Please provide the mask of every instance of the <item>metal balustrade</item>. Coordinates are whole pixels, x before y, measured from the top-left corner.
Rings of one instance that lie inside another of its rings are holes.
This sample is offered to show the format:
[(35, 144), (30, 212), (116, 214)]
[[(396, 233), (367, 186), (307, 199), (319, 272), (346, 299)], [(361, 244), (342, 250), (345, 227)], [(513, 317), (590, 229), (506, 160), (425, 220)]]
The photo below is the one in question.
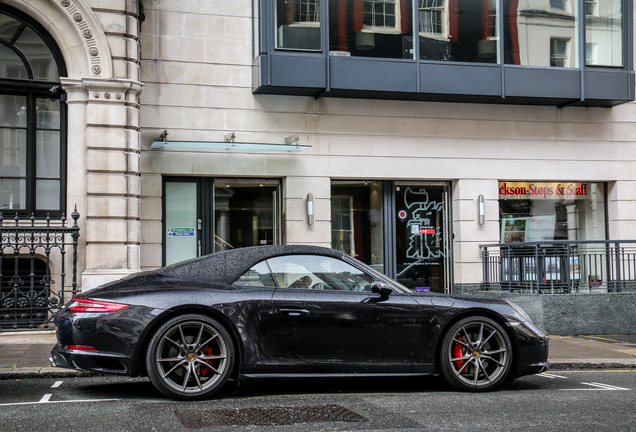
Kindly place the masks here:
[(523, 293), (552, 294), (563, 294), (585, 292), (615, 292), (636, 291), (636, 240), (625, 240), (621, 241), (551, 241), (492, 244), (480, 245), (483, 275), (483, 290), (499, 290)]
[[(79, 234), (78, 220), (80, 215), (75, 210), (71, 216), (73, 220), (73, 226), (68, 228), (66, 217), (53, 221), (49, 216), (44, 220), (37, 220), (32, 216), (27, 219), (20, 219), (16, 213), (12, 223), (7, 221), (0, 211), (0, 331), (27, 329), (49, 329), (55, 326), (55, 315), (61, 306), (77, 293), (77, 250)], [(67, 269), (71, 267), (71, 284), (67, 287)], [(71, 252), (71, 256), (67, 256), (67, 252)]]

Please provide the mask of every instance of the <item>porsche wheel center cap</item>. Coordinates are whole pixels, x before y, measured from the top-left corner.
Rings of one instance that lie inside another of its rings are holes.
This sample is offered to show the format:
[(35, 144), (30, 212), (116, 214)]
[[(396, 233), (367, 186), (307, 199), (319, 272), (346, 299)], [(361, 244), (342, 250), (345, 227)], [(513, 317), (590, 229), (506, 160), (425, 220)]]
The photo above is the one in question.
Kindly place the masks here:
[(187, 357), (190, 362), (193, 362), (195, 359), (195, 354), (193, 353), (188, 353)]
[(480, 355), (479, 351), (474, 351), (473, 355), (476, 357), (480, 357)]

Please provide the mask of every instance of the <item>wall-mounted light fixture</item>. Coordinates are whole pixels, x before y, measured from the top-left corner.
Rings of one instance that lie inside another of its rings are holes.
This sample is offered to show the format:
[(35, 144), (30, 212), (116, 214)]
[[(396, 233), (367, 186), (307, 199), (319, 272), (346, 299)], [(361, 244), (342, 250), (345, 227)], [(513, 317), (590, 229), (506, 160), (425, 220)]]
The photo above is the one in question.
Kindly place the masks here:
[(314, 203), (313, 194), (308, 192), (307, 197), (307, 222), (310, 226), (314, 224)]
[(485, 222), (485, 204), (484, 197), (481, 193), (478, 198), (478, 223), (482, 226)]

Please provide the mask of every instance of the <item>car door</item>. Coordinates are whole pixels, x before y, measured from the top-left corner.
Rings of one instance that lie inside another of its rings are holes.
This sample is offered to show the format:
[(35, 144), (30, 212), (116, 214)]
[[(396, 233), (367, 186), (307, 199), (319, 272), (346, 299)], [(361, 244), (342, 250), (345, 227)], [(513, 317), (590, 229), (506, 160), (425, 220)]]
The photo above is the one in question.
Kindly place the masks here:
[[(302, 359), (313, 364), (309, 370), (313, 372), (370, 372), (388, 372), (387, 351), (395, 341), (387, 341), (387, 327), (396, 328), (406, 324), (400, 313), (402, 305), (396, 306), (391, 299), (381, 299), (378, 294), (371, 292), (373, 277), (354, 266), (336, 258), (314, 255), (288, 255), (267, 260), (278, 285), (273, 297), (273, 306), (279, 330), (293, 352)], [(401, 298), (398, 303), (409, 303), (409, 298)], [(418, 325), (411, 320), (409, 324), (412, 328)], [(407, 351), (416, 353), (410, 346)]]

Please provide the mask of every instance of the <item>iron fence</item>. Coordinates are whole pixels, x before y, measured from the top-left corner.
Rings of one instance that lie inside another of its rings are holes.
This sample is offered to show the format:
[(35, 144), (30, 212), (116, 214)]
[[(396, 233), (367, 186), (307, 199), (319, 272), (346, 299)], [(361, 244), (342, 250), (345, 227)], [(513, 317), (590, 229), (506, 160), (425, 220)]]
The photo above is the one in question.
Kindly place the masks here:
[[(52, 328), (55, 324), (54, 318), (59, 308), (77, 292), (77, 250), (79, 234), (78, 220), (80, 216), (76, 209), (71, 215), (74, 224), (69, 228), (64, 214), (60, 220), (53, 221), (49, 216), (44, 220), (37, 220), (32, 216), (27, 219), (22, 219), (16, 214), (12, 223), (5, 224), (6, 221), (0, 211), (0, 331), (21, 329)], [(67, 287), (67, 269), (71, 267), (71, 284)], [(67, 257), (69, 250), (72, 255)]]
[(483, 271), (483, 290), (501, 290), (525, 293), (543, 293), (562, 294), (584, 292), (609, 292), (636, 291), (636, 240), (622, 241), (563, 241), (512, 243), (480, 245), (480, 249)]

